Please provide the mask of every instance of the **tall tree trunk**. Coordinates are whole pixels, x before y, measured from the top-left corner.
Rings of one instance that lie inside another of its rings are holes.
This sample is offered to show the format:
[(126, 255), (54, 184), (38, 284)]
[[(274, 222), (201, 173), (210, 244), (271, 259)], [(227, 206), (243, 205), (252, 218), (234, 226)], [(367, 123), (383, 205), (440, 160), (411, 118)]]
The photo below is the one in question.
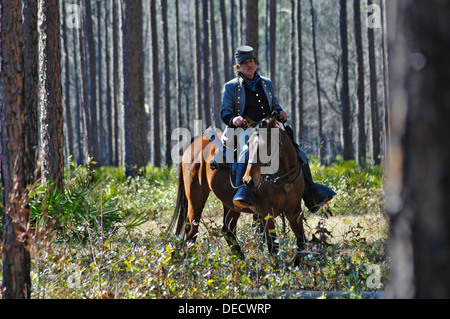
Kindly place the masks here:
[(296, 14), (295, 7), (295, 0), (291, 0), (291, 7), (290, 36), (291, 44), (290, 53), (291, 75), (290, 92), (291, 90), (291, 120), (293, 124), (292, 126), (294, 133), (295, 137), (298, 129), (297, 122), (296, 93), (297, 86), (296, 83), (297, 82), (296, 75), (296, 55), (297, 53), (295, 49), (296, 39), (296, 26), (295, 28), (296, 23), (295, 18)]
[(120, 97), (121, 92), (120, 77), (119, 59), (120, 55), (119, 45), (120, 41), (119, 30), (119, 25), (120, 7), (118, 4), (117, 0), (112, 0), (112, 22), (113, 56), (113, 105), (114, 119), (113, 123), (114, 147), (114, 158), (113, 162), (115, 166), (121, 165), (121, 138), (119, 121), (121, 114), (119, 111)]
[(73, 48), (74, 52), (74, 65), (73, 69), (78, 72), (74, 72), (75, 79), (75, 105), (74, 109), (75, 119), (75, 128), (77, 144), (77, 155), (74, 160), (76, 163), (80, 164), (84, 162), (84, 144), (83, 131), (84, 133), (83, 124), (83, 120), (81, 104), (83, 98), (81, 93), (80, 95), (80, 80), (82, 81), (81, 77), (78, 70), (80, 70), (79, 63), (79, 56), (80, 52), (79, 48), (80, 42), (78, 36), (78, 28), (72, 28), (72, 37), (74, 40), (74, 44)]
[(40, 97), (41, 119), (41, 151), (42, 175), (44, 182), (53, 182), (59, 191), (63, 190), (64, 180), (64, 161), (63, 146), (64, 142), (63, 129), (63, 117), (62, 96), (60, 54), (60, 13), (58, 0), (43, 0), (39, 2), (38, 22), (39, 42)]
[(106, 117), (106, 127), (107, 155), (106, 159), (107, 159), (106, 165), (113, 165), (113, 128), (112, 130), (113, 122), (112, 97), (112, 92), (111, 88), (113, 88), (114, 84), (112, 80), (112, 68), (111, 49), (110, 45), (111, 37), (111, 33), (109, 27), (112, 23), (111, 18), (112, 10), (111, 5), (114, 5), (114, 1), (104, 1), (105, 21), (105, 47), (106, 83), (106, 97), (105, 101)]
[(62, 2), (62, 7), (61, 11), (62, 17), (61, 21), (62, 25), (62, 39), (64, 55), (64, 87), (63, 85), (64, 92), (63, 96), (64, 104), (64, 122), (66, 126), (66, 130), (65, 141), (66, 145), (67, 155), (72, 156), (74, 155), (74, 139), (73, 128), (72, 115), (71, 100), (70, 87), (71, 89), (70, 81), (71, 83), (70, 62), (68, 44), (68, 28), (66, 22), (66, 9), (64, 3), (66, 2)]
[[(370, 81), (370, 91), (372, 130), (372, 137), (373, 147), (372, 152), (373, 158), (375, 165), (379, 165), (381, 162), (380, 129), (381, 129), (380, 124), (379, 113), (377, 84), (376, 67), (375, 44), (374, 28), (369, 26), (368, 31), (369, 53)], [(369, 6), (373, 4), (373, 0), (368, 0), (368, 4)]]
[(150, 17), (151, 33), (152, 55), (152, 71), (153, 85), (152, 106), (151, 104), (152, 112), (152, 135), (153, 139), (152, 146), (152, 162), (154, 166), (159, 167), (161, 164), (161, 147), (160, 124), (160, 87), (159, 64), (158, 35), (157, 29), (156, 4), (156, 0), (150, 0)]
[[(0, 18), (2, 25), (0, 36), (0, 95), (2, 99), (0, 103), (1, 125), (0, 135), (1, 151), (0, 171), (1, 175), (3, 201), (2, 218), (3, 268), (2, 295), (3, 299), (21, 299), (30, 298), (31, 294), (30, 263), (30, 250), (29, 218), (27, 207), (28, 201), (28, 195), (26, 191), (27, 173), (25, 161), (34, 150), (27, 149), (30, 145), (25, 142), (27, 122), (31, 120), (25, 101), (24, 87), (26, 80), (23, 46), (22, 11), (22, 1), (18, 0), (1, 1)], [(36, 48), (27, 47), (32, 51)]]
[(213, 121), (216, 127), (221, 127), (222, 123), (219, 116), (221, 108), (220, 84), (219, 79), (220, 79), (219, 72), (219, 60), (218, 56), (217, 43), (217, 39), (215, 23), (215, 12), (214, 1), (209, 1), (209, 11), (210, 33), (210, 42), (211, 60), (216, 62), (211, 63), (212, 73), (212, 105), (211, 109), (213, 110)]
[(176, 63), (175, 78), (177, 97), (177, 123), (178, 127), (182, 127), (183, 125), (182, 104), (181, 100), (182, 96), (181, 81), (181, 77), (180, 72), (181, 68), (180, 49), (180, 25), (179, 20), (180, 22), (179, 7), (179, 0), (175, 0), (175, 18), (176, 48), (175, 52), (176, 56), (175, 59)]
[(209, 36), (209, 19), (208, 15), (209, 11), (209, 0), (202, 0), (203, 28), (202, 33), (203, 37), (202, 46), (202, 67), (203, 71), (202, 78), (202, 108), (204, 125), (208, 127), (212, 124), (210, 92), (211, 92), (210, 85), (211, 62), (210, 61)]
[(357, 89), (358, 111), (358, 162), (360, 166), (364, 166), (366, 159), (366, 144), (365, 121), (365, 90), (364, 67), (364, 61), (362, 39), (361, 14), (361, 0), (353, 0), (354, 18), (355, 42), (356, 47), (357, 61), (357, 71), (358, 75), (357, 82)]
[(313, 0), (310, 0), (312, 27), (313, 52), (314, 56), (314, 66), (315, 70), (316, 86), (318, 106), (319, 133), (319, 156), (321, 164), (325, 164), (326, 160), (326, 141), (323, 132), (322, 107), (320, 89), (320, 83), (319, 74), (317, 53), (316, 38), (316, 21), (314, 5)]
[(161, 0), (161, 6), (162, 18), (161, 20), (163, 32), (163, 48), (164, 70), (164, 100), (165, 104), (164, 108), (165, 112), (165, 145), (166, 149), (165, 156), (165, 164), (169, 166), (172, 164), (171, 155), (171, 99), (170, 72), (169, 49), (168, 29), (167, 10), (167, 0)]
[(387, 39), (386, 11), (386, 0), (381, 0), (381, 11), (382, 29), (381, 33), (383, 64), (383, 83), (384, 105), (384, 120), (385, 132), (385, 156), (386, 158), (389, 151), (390, 139), (390, 118), (389, 95), (389, 87), (388, 62)]
[(390, 245), (391, 269), (390, 297), (405, 298), (450, 298), (450, 235), (450, 215), (447, 210), (450, 205), (450, 151), (448, 147), (450, 112), (449, 104), (450, 96), (450, 62), (446, 53), (450, 48), (450, 1), (440, 1), (400, 0), (387, 2), (388, 8), (390, 85), (392, 132), (388, 170), (386, 174), (389, 178), (387, 208), (391, 216), (391, 241)]
[(297, 28), (296, 34), (298, 65), (297, 70), (298, 68), (298, 83), (297, 81), (298, 89), (298, 130), (297, 128), (299, 142), (303, 140), (304, 128), (304, 96), (303, 92), (304, 88), (303, 67), (303, 55), (302, 32), (302, 0), (297, 0)]
[(202, 73), (201, 69), (202, 63), (201, 40), (200, 19), (199, 15), (200, 5), (200, 0), (195, 0), (194, 6), (195, 14), (194, 28), (195, 30), (195, 58), (194, 69), (195, 75), (194, 73), (195, 100), (195, 120), (200, 120), (203, 118), (202, 105)]
[(227, 18), (225, 6), (225, 0), (220, 0), (219, 2), (220, 20), (222, 38), (223, 58), (224, 73), (225, 81), (226, 82), (230, 80), (232, 76), (232, 69), (230, 65), (231, 60), (230, 59), (230, 51), (229, 45), (227, 28), (228, 26), (227, 22)]
[(34, 181), (38, 152), (38, 101), (39, 97), (38, 86), (38, 42), (37, 19), (37, 2), (32, 0), (22, 0), (23, 14), (23, 48), (25, 73), (24, 84), (24, 94), (26, 111), (25, 118), (24, 133), (26, 137), (25, 142), (25, 149), (29, 151), (24, 159), (25, 163), (25, 170), (26, 184), (30, 184)]
[[(239, 46), (238, 44), (237, 23), (236, 4), (236, 0), (231, 0), (230, 7), (230, 35), (231, 39), (230, 58), (230, 65), (234, 65), (235, 63), (234, 50)], [(230, 70), (231, 77), (233, 75)]]
[(97, 42), (96, 62), (97, 72), (97, 111), (98, 119), (97, 126), (99, 149), (99, 156), (96, 161), (99, 165), (103, 166), (105, 163), (107, 155), (107, 149), (105, 144), (104, 107), (103, 91), (104, 73), (102, 42), (102, 1), (96, 1), (96, 12), (95, 12), (97, 20), (97, 32), (96, 36)]
[(353, 148), (352, 127), (350, 102), (349, 89), (348, 60), (348, 46), (347, 23), (347, 0), (340, 0), (340, 26), (341, 46), (342, 54), (341, 58), (342, 72), (342, 88), (341, 95), (342, 113), (343, 135), (344, 144), (343, 157), (344, 160), (354, 160)]
[(91, 135), (88, 134), (88, 142), (90, 145), (88, 148), (91, 153), (89, 154), (96, 161), (100, 160), (99, 138), (98, 127), (97, 102), (97, 91), (96, 78), (97, 80), (96, 64), (95, 43), (93, 34), (92, 15), (91, 0), (84, 0), (82, 7), (84, 7), (84, 37), (86, 50), (85, 51), (86, 54), (85, 58), (88, 68), (88, 85), (89, 107), (90, 127)]
[(254, 48), (256, 56), (258, 56), (257, 52), (259, 48), (258, 37), (258, 0), (244, 0), (243, 7), (241, 11), (243, 14), (242, 24), (243, 22), (242, 31), (243, 39), (242, 44), (248, 45)]
[(142, 7), (142, 0), (122, 0), (123, 16), (123, 22), (122, 26), (123, 36), (123, 62), (124, 84), (124, 122), (125, 144), (125, 166), (124, 171), (126, 176), (134, 176), (138, 175), (141, 168), (144, 168), (147, 163), (147, 129), (144, 102), (143, 59)]
[(269, 0), (268, 3), (269, 9), (268, 7), (269, 19), (269, 42), (268, 46), (269, 50), (269, 71), (270, 77), (274, 85), (276, 81), (276, 52), (277, 48), (276, 43), (276, 35), (277, 1), (275, 0)]
[[(84, 36), (84, 28), (78, 28), (79, 42), (80, 57), (82, 90), (82, 104), (84, 113), (83, 116), (83, 120), (86, 131), (86, 140), (85, 140), (87, 155), (92, 157), (93, 151), (93, 133), (91, 122), (91, 113), (89, 97), (89, 85), (88, 74), (89, 66), (86, 60), (86, 42)], [(77, 5), (81, 8), (85, 8), (81, 4), (81, 0), (77, 0)], [(85, 155), (86, 154), (82, 154), (82, 158), (88, 159)], [(86, 14), (85, 10), (82, 10), (82, 14), (85, 15)], [(85, 21), (85, 18), (82, 19)]]

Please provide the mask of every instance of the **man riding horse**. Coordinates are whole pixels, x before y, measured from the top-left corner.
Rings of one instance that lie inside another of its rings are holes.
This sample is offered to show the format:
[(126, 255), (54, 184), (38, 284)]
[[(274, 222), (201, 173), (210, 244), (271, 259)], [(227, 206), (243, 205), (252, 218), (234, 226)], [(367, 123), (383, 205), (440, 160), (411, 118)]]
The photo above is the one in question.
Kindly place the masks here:
[[(242, 127), (247, 124), (246, 118), (250, 119), (254, 122), (258, 122), (263, 119), (271, 115), (273, 111), (278, 111), (278, 120), (284, 123), (287, 119), (287, 115), (280, 105), (274, 91), (273, 85), (270, 79), (257, 74), (259, 63), (251, 46), (241, 46), (237, 48), (235, 56), (236, 65), (234, 67), (236, 77), (225, 84), (220, 115), (221, 120), (230, 128), (235, 128)], [(305, 181), (305, 192), (303, 198), (305, 205), (311, 212), (315, 212), (326, 202), (332, 199), (336, 193), (326, 186), (313, 182), (307, 156), (303, 150), (292, 140), (296, 148), (299, 159), (302, 163), (302, 169)], [(233, 166), (236, 168), (236, 190), (233, 199), (233, 204), (239, 208), (246, 208), (255, 205), (255, 199), (252, 191), (247, 188), (242, 180), (245, 173), (248, 161), (248, 148), (243, 148), (240, 152), (239, 156), (240, 160)]]

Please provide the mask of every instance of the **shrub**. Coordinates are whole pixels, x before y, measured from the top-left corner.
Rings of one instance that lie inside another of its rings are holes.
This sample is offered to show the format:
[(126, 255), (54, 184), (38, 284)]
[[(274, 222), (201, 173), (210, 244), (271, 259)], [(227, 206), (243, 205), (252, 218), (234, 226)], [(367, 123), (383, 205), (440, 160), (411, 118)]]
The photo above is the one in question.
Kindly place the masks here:
[[(291, 262), (295, 250), (295, 239), (288, 227), (284, 230), (278, 217), (276, 223), (280, 246), (279, 254), (273, 257), (269, 255), (262, 235), (253, 227), (251, 215), (242, 215), (238, 227), (238, 239), (246, 257), (245, 263), (233, 256), (221, 233), (222, 210), (220, 201), (213, 195), (208, 199), (200, 226), (200, 233), (195, 247), (189, 251), (175, 238), (166, 239), (163, 234), (174, 207), (177, 185), (177, 169), (147, 167), (144, 174), (135, 178), (124, 178), (121, 169), (104, 167), (93, 170), (88, 166), (75, 166), (66, 171), (65, 190), (63, 194), (53, 191), (44, 185), (37, 186), (31, 194), (31, 219), (34, 232), (32, 248), (32, 271), (33, 297), (44, 298), (240, 298), (298, 296), (297, 292), (305, 290), (340, 290), (355, 292), (371, 289), (367, 284), (373, 266), (379, 267), (382, 285), (387, 279), (388, 269), (384, 249), (388, 234), (388, 224), (382, 210), (383, 194), (383, 180), (382, 169), (377, 167), (358, 168), (354, 162), (340, 162), (327, 167), (319, 166), (313, 158), (311, 166), (315, 180), (333, 188), (339, 195), (325, 208), (333, 211), (333, 216), (327, 218), (321, 214), (306, 213), (306, 233), (309, 239), (317, 232), (316, 223), (328, 229), (333, 236), (326, 239), (328, 244), (303, 256), (301, 266), (295, 269)], [(56, 232), (46, 226), (54, 221)], [(186, 256), (180, 259), (180, 252)]]

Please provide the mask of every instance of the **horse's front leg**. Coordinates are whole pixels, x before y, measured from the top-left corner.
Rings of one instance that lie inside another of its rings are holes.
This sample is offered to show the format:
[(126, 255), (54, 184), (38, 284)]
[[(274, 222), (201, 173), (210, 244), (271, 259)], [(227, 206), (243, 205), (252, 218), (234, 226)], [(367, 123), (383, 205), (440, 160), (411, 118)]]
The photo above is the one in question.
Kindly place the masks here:
[(240, 216), (240, 213), (233, 210), (224, 208), (223, 230), (224, 236), (230, 248), (235, 255), (243, 261), (245, 257), (239, 244), (236, 237), (236, 229), (238, 220)]
[(302, 253), (305, 249), (306, 244), (307, 240), (304, 232), (303, 221), (303, 213), (301, 210), (299, 211), (290, 212), (285, 214), (296, 237), (297, 247), (298, 250), (296, 256), (294, 256), (294, 265), (297, 266), (300, 264), (300, 260), (304, 253)]
[(267, 215), (264, 219), (264, 226), (267, 242), (269, 253), (274, 256), (278, 254), (279, 248), (279, 244), (277, 240), (274, 218), (272, 215)]

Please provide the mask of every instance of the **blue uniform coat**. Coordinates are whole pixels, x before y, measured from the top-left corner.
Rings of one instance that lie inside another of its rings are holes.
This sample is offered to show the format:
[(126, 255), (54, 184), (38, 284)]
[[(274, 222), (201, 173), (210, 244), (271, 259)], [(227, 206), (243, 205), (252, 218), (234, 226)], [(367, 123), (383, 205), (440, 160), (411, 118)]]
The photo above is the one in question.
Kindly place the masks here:
[[(242, 77), (238, 76), (225, 84), (222, 101), (222, 106), (220, 114), (221, 120), (229, 127), (234, 127), (232, 123), (233, 117), (244, 115), (245, 107), (245, 90)], [(261, 76), (261, 83), (267, 98), (272, 113), (274, 110), (283, 111), (274, 92), (274, 88), (271, 80)]]

